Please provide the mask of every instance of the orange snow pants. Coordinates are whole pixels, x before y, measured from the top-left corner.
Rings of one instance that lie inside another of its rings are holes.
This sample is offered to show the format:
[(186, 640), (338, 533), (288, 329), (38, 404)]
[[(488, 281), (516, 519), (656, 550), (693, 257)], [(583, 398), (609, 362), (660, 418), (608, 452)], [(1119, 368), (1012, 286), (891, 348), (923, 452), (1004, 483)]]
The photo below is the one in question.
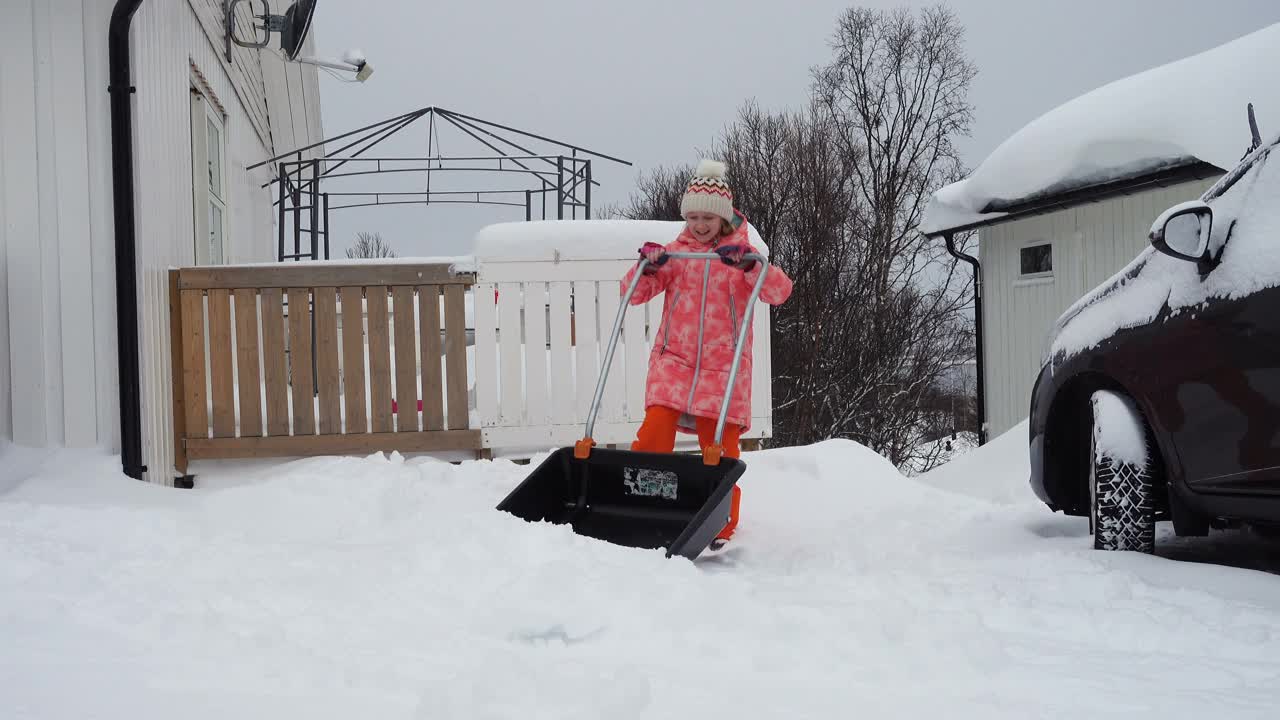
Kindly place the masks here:
[[(631, 447), (633, 451), (664, 453), (673, 453), (680, 411), (660, 406), (650, 406), (646, 411), (645, 418)], [(736, 424), (726, 423), (721, 443), (724, 457), (736, 458), (740, 456), (740, 436), (742, 428)], [(729, 539), (738, 525), (741, 490), (735, 483), (733, 489), (729, 521), (717, 536), (721, 539)], [(715, 419), (696, 417), (696, 428), (700, 447), (705, 448), (714, 443), (716, 423)]]

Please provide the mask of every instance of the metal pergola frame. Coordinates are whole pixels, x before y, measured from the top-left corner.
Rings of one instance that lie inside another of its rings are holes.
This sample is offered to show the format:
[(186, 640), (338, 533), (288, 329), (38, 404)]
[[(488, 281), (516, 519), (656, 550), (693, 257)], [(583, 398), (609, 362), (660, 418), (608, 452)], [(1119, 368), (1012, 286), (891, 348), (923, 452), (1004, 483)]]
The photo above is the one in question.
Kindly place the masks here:
[[(278, 261), (330, 258), (329, 216), (332, 211), (361, 207), (401, 205), (472, 204), (525, 208), (525, 220), (534, 220), (539, 197), (541, 219), (591, 218), (591, 192), (600, 183), (592, 178), (592, 158), (596, 158), (630, 166), (630, 162), (564, 142), (432, 105), (278, 155), (247, 168), (251, 170), (270, 165), (274, 168), (274, 179), (262, 185), (264, 189), (276, 184), (274, 207), (278, 213)], [(322, 187), (326, 180), (393, 173), (426, 174), (425, 190), (391, 192), (327, 191)], [(432, 173), (481, 172), (526, 178), (530, 186), (516, 189), (431, 190)], [(376, 157), (364, 153), (422, 119), (428, 118), (428, 155), (424, 157)], [(439, 153), (438, 128), (446, 123), (495, 154), (451, 157)], [(306, 152), (347, 140), (340, 148), (322, 155), (303, 157)], [(540, 153), (525, 146), (535, 141), (551, 145), (552, 153)], [(292, 252), (288, 252), (287, 239), (292, 234)], [(310, 249), (304, 250), (303, 237), (309, 239)], [(554, 206), (549, 205), (548, 196), (554, 194)]]

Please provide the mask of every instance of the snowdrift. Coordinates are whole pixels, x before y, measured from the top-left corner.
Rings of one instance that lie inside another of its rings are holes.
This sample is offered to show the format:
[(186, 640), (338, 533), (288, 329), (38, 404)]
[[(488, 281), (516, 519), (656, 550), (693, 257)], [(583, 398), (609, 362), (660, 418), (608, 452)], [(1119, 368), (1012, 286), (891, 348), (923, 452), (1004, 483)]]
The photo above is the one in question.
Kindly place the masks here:
[(877, 718), (1079, 718), (1081, 714), (1198, 717), (1227, 705), (1235, 717), (1269, 717), (1274, 707), (1280, 607), (1273, 576), (1089, 550), (1084, 521), (982, 500), (994, 467), (1013, 468), (1024, 449), (1002, 438), (924, 483), (903, 477), (886, 460), (849, 441), (747, 454), (741, 531), (726, 555), (696, 562), (589, 540), (560, 527), (525, 523), (492, 507), (529, 469), (504, 461), (451, 464), (397, 455), (206, 466), (194, 492), (142, 485), (119, 475), (117, 458), (94, 452), (36, 453), (0, 448), (0, 707), (8, 718), (352, 718), (827, 718), (855, 714)]
[(944, 490), (1002, 504), (1025, 503), (1040, 503), (1029, 486), (1030, 470), (1028, 447), (1028, 423), (1025, 420), (980, 448), (960, 455), (946, 463), (918, 477), (922, 483)]

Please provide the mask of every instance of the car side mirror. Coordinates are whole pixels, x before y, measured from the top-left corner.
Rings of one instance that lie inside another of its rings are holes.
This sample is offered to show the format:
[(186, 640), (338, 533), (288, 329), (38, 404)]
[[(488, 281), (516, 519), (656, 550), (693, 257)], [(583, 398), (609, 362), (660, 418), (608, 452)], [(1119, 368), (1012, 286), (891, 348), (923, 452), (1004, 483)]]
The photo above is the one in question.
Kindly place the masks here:
[(1149, 236), (1150, 243), (1160, 252), (1179, 259), (1201, 263), (1211, 262), (1209, 255), (1210, 234), (1212, 227), (1212, 210), (1208, 205), (1200, 201), (1192, 201), (1173, 206), (1161, 214), (1153, 224)]

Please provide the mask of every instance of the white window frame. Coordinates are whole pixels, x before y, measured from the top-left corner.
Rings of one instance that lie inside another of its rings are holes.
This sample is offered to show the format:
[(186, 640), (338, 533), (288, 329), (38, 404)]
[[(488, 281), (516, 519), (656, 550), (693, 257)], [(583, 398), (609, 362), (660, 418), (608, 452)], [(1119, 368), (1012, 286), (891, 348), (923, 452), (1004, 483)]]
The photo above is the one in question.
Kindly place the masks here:
[[(191, 133), (193, 212), (194, 230), (194, 260), (196, 265), (217, 265), (226, 263), (228, 235), (228, 196), (225, 119), (218, 103), (201, 87), (194, 82), (191, 87)], [(212, 233), (212, 218), (215, 210), (220, 223), (219, 238), (215, 243)], [(212, 125), (218, 136), (215, 143), (209, 131)], [(211, 177), (215, 166), (218, 170), (216, 179)]]
[[(1036, 240), (1024, 243), (1019, 247), (1016, 261), (1018, 269), (1017, 280), (1018, 285), (1038, 284), (1053, 281), (1054, 277), (1055, 243), (1051, 240)], [(1029, 249), (1042, 246), (1049, 246), (1051, 268), (1048, 272), (1022, 273), (1022, 253)]]

